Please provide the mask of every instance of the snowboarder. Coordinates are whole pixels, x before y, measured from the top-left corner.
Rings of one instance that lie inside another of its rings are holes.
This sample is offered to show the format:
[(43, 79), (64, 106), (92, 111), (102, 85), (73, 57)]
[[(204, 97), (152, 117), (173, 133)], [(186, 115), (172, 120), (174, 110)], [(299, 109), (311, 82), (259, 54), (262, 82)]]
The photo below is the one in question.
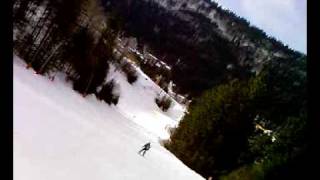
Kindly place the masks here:
[(142, 145), (142, 149), (137, 153), (141, 154), (142, 151), (142, 156), (144, 156), (147, 150), (148, 151), (151, 147), (151, 145), (149, 141), (148, 143), (146, 143), (143, 147)]

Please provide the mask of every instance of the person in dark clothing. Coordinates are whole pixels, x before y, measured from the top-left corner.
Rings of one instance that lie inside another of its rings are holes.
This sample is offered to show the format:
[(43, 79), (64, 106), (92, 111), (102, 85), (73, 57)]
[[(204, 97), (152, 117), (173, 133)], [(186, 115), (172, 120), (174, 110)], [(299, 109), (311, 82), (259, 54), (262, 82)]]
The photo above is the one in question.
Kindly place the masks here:
[(147, 150), (148, 151), (151, 147), (151, 143), (149, 142), (147, 143), (143, 146), (142, 145), (142, 149), (137, 153), (141, 154), (142, 152), (142, 156), (144, 156)]

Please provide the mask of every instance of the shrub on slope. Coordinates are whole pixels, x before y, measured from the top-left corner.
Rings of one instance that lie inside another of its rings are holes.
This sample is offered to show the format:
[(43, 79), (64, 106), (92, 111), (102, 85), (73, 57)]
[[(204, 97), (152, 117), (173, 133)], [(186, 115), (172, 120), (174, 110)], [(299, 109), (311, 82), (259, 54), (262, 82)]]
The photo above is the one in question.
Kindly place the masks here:
[(111, 80), (111, 81), (105, 84), (100, 91), (96, 95), (99, 100), (102, 100), (109, 104), (113, 104), (116, 105), (118, 103), (119, 95), (116, 91), (117, 86), (113, 80)]
[(159, 97), (156, 97), (155, 101), (159, 108), (161, 108), (161, 110), (165, 112), (170, 108), (172, 101), (170, 98), (171, 97), (164, 96), (160, 97), (162, 96), (157, 96)]

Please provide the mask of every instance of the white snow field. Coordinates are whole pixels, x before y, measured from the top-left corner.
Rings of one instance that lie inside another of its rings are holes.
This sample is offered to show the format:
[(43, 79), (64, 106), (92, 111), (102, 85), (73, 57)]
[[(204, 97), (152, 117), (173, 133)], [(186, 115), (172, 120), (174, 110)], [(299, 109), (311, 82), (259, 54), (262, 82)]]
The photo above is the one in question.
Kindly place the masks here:
[(106, 81), (110, 81), (112, 78), (120, 87), (120, 96), (119, 101), (116, 107), (119, 112), (124, 116), (133, 121), (137, 124), (144, 127), (147, 132), (151, 132), (155, 135), (154, 138), (158, 137), (162, 139), (166, 139), (169, 138), (168, 127), (175, 127), (184, 114), (185, 108), (172, 99), (172, 104), (168, 111), (166, 112), (161, 111), (159, 107), (156, 105), (155, 100), (158, 94), (165, 95), (166, 93), (146, 75), (142, 72), (139, 68), (135, 67), (137, 71), (138, 77), (137, 81), (132, 85), (127, 82), (126, 77), (124, 73), (120, 71), (116, 71), (114, 66), (111, 64), (108, 76)]
[[(140, 76), (138, 82), (132, 86), (126, 83), (124, 76), (119, 72), (110, 73), (120, 85), (121, 95), (118, 106), (109, 106), (103, 102), (96, 100), (95, 96), (91, 95), (85, 98), (71, 89), (71, 84), (64, 82), (64, 74), (58, 74), (53, 82), (46, 77), (34, 74), (31, 69), (27, 70), (24, 61), (14, 56), (14, 169), (14, 180), (21, 180), (181, 180), (204, 180), (201, 176), (190, 169), (158, 143), (158, 138), (168, 137), (164, 128), (167, 124), (175, 125), (183, 113), (183, 108), (177, 104), (167, 113), (162, 113), (156, 105), (152, 102), (158, 87)], [(137, 153), (146, 141), (151, 141), (151, 148), (143, 158)]]

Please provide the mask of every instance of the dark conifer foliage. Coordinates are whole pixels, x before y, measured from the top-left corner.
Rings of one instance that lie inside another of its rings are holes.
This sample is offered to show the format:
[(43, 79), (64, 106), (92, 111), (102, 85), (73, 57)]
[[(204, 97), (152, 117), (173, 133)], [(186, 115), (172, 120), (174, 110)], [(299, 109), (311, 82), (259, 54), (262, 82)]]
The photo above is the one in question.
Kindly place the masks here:
[(161, 110), (165, 112), (168, 111), (168, 110), (170, 107), (172, 103), (172, 100), (169, 98), (171, 97), (163, 96), (158, 95), (158, 96), (155, 100), (155, 101), (159, 108), (161, 108)]
[(118, 32), (110, 27), (110, 19), (116, 17), (106, 17), (99, 0), (72, 0), (68, 1), (60, 0), (33, 0), (29, 1), (23, 0), (16, 0), (13, 7), (14, 29), (14, 52), (27, 62), (27, 68), (31, 67), (39, 74), (46, 74), (55, 71), (64, 71), (69, 75), (67, 79), (72, 80), (74, 89), (78, 91), (85, 96), (87, 94), (94, 93), (97, 87), (103, 83), (108, 69), (108, 62), (113, 59), (112, 51), (114, 44), (114, 40)]
[(115, 105), (117, 104), (119, 99), (119, 95), (114, 91), (117, 89), (117, 85), (113, 80), (103, 85), (102, 89), (98, 92), (97, 93), (97, 98), (100, 100), (102, 100), (109, 104), (113, 104)]
[(123, 63), (121, 66), (122, 71), (126, 74), (127, 80), (130, 84), (133, 84), (138, 78), (137, 73), (133, 66), (129, 63), (125, 62), (127, 63)]
[(221, 179), (274, 179), (294, 177), (293, 173), (294, 169), (298, 168), (301, 157), (305, 156), (307, 144), (306, 133), (306, 116), (306, 58), (288, 61), (283, 60), (268, 63), (260, 74), (252, 78), (248, 81), (233, 81), (227, 84), (220, 85), (206, 92), (192, 104), (189, 110), (190, 111), (179, 124), (178, 128), (172, 131), (171, 140), (166, 142), (165, 146), (190, 167), (206, 177), (213, 176), (217, 178), (221, 175)]

